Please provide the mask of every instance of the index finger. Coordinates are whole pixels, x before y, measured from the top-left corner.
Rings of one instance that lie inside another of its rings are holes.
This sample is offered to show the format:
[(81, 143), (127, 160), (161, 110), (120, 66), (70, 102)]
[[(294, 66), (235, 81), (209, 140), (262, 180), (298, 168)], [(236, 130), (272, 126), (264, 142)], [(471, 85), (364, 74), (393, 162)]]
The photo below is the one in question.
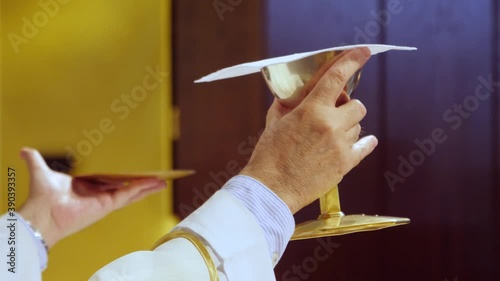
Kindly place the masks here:
[(319, 103), (325, 105), (330, 105), (334, 104), (341, 94), (345, 86), (349, 80), (368, 60), (371, 54), (369, 49), (365, 47), (354, 49), (349, 51), (341, 58), (329, 68), (309, 94), (304, 101), (310, 103)]

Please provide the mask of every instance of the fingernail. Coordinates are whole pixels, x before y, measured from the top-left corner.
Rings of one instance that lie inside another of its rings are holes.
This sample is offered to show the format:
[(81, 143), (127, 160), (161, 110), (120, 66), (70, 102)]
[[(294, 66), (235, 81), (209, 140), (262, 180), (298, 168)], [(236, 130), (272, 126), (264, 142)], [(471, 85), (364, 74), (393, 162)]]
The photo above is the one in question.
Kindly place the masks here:
[(372, 137), (372, 141), (374, 145), (374, 147), (378, 146), (378, 141), (377, 137), (373, 136)]

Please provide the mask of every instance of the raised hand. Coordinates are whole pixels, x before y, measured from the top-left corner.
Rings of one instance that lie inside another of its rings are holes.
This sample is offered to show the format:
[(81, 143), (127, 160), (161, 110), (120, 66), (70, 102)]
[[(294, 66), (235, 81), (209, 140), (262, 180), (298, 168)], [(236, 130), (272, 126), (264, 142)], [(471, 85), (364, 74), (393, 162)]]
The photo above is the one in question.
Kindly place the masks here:
[(74, 180), (71, 176), (51, 170), (46, 164), (39, 152), (33, 149), (25, 148), (21, 151), (21, 156), (27, 163), (30, 175), (29, 197), (18, 213), (33, 224), (43, 235), (50, 248), (60, 240), (85, 228), (101, 219), (113, 211), (124, 207), (166, 187), (165, 181), (156, 179), (144, 179), (132, 181), (125, 186), (114, 184), (114, 186), (82, 180)]
[(309, 84), (296, 99), (283, 104), (279, 100), (275, 100), (268, 113), (266, 127), (247, 166), (242, 170), (241, 174), (256, 178), (276, 193), (289, 207), (293, 214), (330, 190), (334, 185), (338, 184), (345, 175), (363, 159), (372, 152), (377, 145), (377, 139), (373, 136), (369, 136), (359, 139), (360, 129), (360, 122), (366, 114), (366, 108), (359, 100), (348, 100), (342, 93), (347, 82), (368, 60), (371, 52), (366, 48), (349, 50), (329, 67), (321, 70), (325, 73), (313, 80), (313, 84)]

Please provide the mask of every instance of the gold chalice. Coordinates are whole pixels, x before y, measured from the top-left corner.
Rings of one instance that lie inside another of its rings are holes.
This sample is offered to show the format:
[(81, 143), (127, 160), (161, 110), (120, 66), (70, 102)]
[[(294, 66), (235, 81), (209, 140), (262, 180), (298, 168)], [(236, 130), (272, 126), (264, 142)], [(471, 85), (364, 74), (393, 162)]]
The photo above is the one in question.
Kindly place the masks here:
[[(372, 231), (390, 227), (407, 224), (411, 221), (407, 218), (379, 216), (357, 215), (345, 215), (341, 210), (338, 190), (338, 186), (335, 186), (326, 194), (320, 198), (320, 205), (321, 213), (318, 219), (297, 225), (292, 240), (297, 240), (329, 236), (333, 236), (365, 231)], [(294, 103), (294, 96), (299, 94), (305, 85), (316, 76), (321, 74), (332, 62), (340, 57), (343, 51), (326, 51), (290, 62), (275, 64), (263, 67), (261, 71), (268, 86), (274, 95), (285, 103)], [(357, 86), (361, 77), (361, 69), (349, 80), (345, 88), (345, 94), (350, 96)]]

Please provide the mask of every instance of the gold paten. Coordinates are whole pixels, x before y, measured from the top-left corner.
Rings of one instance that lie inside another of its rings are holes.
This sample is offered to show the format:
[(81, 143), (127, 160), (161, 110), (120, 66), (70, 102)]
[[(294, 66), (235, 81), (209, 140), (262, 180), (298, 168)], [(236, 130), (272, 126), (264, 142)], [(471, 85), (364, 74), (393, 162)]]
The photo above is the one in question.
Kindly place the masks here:
[(156, 179), (168, 181), (183, 178), (195, 174), (195, 170), (162, 170), (158, 171), (136, 172), (110, 173), (96, 173), (80, 175), (75, 175), (74, 178), (76, 180), (80, 180), (103, 184), (119, 184), (128, 185), (131, 181), (135, 180), (146, 179)]
[[(330, 236), (334, 236), (366, 231), (372, 231), (390, 227), (407, 224), (411, 221), (407, 218), (379, 216), (355, 215), (346, 215), (341, 211), (337, 185), (320, 198), (320, 203), (321, 213), (317, 220), (310, 221), (297, 225), (291, 240), (298, 240)], [(286, 103), (288, 100), (292, 101), (295, 95), (298, 95), (306, 84), (319, 72), (324, 71), (324, 66), (336, 58), (344, 52), (341, 51), (328, 51), (290, 62), (267, 66), (262, 69), (262, 73), (267, 84), (274, 95)], [(361, 76), (361, 69), (348, 81), (345, 89), (345, 93), (350, 96), (357, 86)]]
[(359, 215), (346, 215), (341, 211), (338, 191), (338, 187), (335, 187), (319, 199), (320, 203), (321, 213), (317, 220), (305, 222), (297, 225), (291, 240), (298, 240), (330, 236), (334, 236), (367, 231), (372, 231), (395, 226), (407, 224), (411, 221), (407, 218), (381, 216), (368, 216), (363, 214)]

